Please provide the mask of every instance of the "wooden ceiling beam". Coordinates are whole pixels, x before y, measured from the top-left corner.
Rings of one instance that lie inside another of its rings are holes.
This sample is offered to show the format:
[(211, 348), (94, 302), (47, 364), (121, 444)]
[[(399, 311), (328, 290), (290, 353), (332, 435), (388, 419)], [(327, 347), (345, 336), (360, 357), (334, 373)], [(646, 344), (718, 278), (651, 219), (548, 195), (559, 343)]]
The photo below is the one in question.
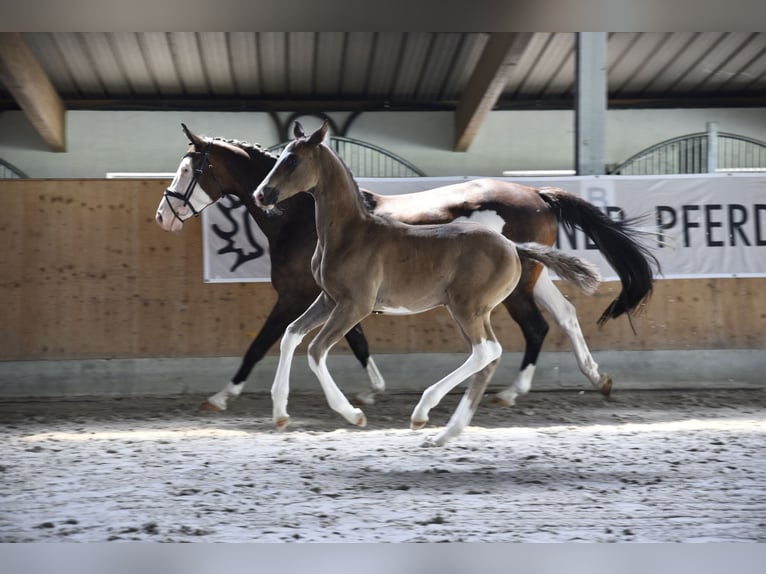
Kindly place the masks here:
[(0, 80), (24, 112), (35, 129), (52, 151), (61, 152), (66, 150), (65, 123), (65, 107), (54, 87), (40, 64), (19, 33), (0, 33)]
[(532, 33), (492, 33), (489, 38), (468, 83), (455, 112), (455, 151), (466, 151), (469, 147), (487, 116), (499, 99), (515, 67), (532, 37)]

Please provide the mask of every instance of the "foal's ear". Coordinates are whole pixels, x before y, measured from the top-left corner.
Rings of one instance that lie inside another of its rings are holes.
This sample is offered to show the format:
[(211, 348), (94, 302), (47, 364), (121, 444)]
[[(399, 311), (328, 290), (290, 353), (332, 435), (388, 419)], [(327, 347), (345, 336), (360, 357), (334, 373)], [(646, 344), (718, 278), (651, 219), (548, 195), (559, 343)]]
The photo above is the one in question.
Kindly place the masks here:
[(315, 131), (310, 137), (308, 141), (311, 145), (317, 145), (323, 142), (327, 134), (329, 127), (329, 121), (325, 120), (320, 128)]
[(293, 133), (295, 139), (302, 138), (300, 137), (305, 137), (305, 134), (302, 126), (299, 121), (295, 121)]
[(204, 143), (203, 139), (198, 136), (189, 130), (183, 122), (181, 125), (184, 132), (188, 138), (191, 144), (192, 144), (196, 147), (201, 147)]

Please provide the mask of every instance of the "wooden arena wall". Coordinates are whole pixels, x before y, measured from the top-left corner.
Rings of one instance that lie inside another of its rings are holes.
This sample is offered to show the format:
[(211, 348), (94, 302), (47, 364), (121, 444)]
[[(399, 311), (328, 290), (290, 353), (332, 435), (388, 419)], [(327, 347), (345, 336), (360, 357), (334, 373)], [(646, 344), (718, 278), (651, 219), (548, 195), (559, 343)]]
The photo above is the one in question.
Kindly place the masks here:
[[(163, 233), (152, 218), (167, 181), (154, 180), (0, 180), (0, 295), (3, 303), (0, 315), (0, 360), (241, 356), (277, 298), (270, 284), (203, 284), (200, 220), (190, 220), (180, 234)], [(596, 320), (618, 290), (619, 283), (604, 283), (595, 296), (586, 297), (565, 284), (558, 283), (576, 306), (585, 336), (592, 350), (757, 349), (766, 346), (766, 279), (762, 278), (729, 279), (659, 280), (645, 312), (634, 320), (635, 334), (626, 318), (612, 321), (599, 330)], [(437, 310), (414, 317), (370, 317), (363, 323), (374, 353), (465, 352), (465, 347), (446, 311)], [(519, 330), (502, 308), (497, 310), (493, 325), (507, 350), (522, 350), (522, 339)], [(552, 326), (544, 351), (569, 351), (571, 346), (557, 327)], [(335, 352), (349, 352), (344, 342)], [(270, 354), (279, 353), (277, 344)]]

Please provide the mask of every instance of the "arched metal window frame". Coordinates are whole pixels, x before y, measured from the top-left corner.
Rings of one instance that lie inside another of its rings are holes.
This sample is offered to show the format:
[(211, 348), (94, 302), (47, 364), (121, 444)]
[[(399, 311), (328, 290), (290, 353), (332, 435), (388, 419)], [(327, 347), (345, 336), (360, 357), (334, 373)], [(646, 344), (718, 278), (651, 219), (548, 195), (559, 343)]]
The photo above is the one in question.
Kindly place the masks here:
[[(353, 166), (349, 165), (355, 177), (424, 177), (426, 174), (412, 163), (381, 147), (364, 141), (346, 137), (338, 136), (331, 136), (328, 138), (330, 147), (348, 164), (351, 163), (340, 149), (347, 145), (364, 149), (393, 162), (400, 165), (411, 173), (400, 175), (382, 175), (372, 174), (353, 169)], [(288, 141), (272, 146), (267, 150), (278, 155), (289, 143)]]
[[(654, 175), (688, 173), (707, 173), (707, 154), (709, 138), (709, 132), (698, 132), (669, 139), (649, 147), (635, 154), (615, 167), (610, 173), (616, 175)], [(700, 150), (704, 149), (704, 154), (700, 151), (698, 156), (694, 155), (695, 150), (685, 150), (689, 155), (688, 160), (699, 168), (695, 170), (676, 171), (657, 170), (637, 172), (625, 174), (623, 172), (634, 164), (662, 150), (677, 146), (681, 147), (686, 144), (690, 147), (698, 145)], [(764, 160), (763, 165), (753, 166), (749, 169), (766, 171), (766, 142), (737, 134), (720, 131), (717, 135), (718, 143), (717, 147), (719, 158), (721, 154), (721, 140), (728, 140), (740, 143), (749, 144), (761, 149)], [(717, 171), (735, 170), (739, 169), (744, 170), (749, 168), (719, 165)]]
[[(10, 163), (0, 158), (0, 179), (28, 179), (29, 177), (26, 173)], [(9, 177), (5, 174), (9, 172), (14, 175)]]

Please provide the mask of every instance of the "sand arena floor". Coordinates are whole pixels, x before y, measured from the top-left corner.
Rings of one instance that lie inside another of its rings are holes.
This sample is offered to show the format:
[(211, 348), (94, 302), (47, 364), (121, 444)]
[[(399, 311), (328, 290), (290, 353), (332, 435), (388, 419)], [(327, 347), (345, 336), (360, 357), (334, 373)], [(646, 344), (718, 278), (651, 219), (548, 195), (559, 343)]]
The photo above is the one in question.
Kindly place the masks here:
[(532, 392), (510, 410), (492, 406), (486, 397), (470, 428), (444, 448), (421, 448), (422, 439), (446, 422), (460, 395), (450, 395), (433, 411), (430, 426), (414, 433), (407, 425), (418, 394), (395, 394), (381, 397), (378, 404), (366, 407), (368, 427), (353, 428), (329, 409), (319, 394), (293, 394), (288, 408), (293, 420), (285, 433), (272, 430), (270, 399), (266, 393), (245, 393), (223, 414), (196, 411), (203, 397), (0, 400), (0, 542), (209, 541), (311, 542), (565, 541), (766, 541), (766, 390), (616, 391), (610, 401), (593, 392)]

